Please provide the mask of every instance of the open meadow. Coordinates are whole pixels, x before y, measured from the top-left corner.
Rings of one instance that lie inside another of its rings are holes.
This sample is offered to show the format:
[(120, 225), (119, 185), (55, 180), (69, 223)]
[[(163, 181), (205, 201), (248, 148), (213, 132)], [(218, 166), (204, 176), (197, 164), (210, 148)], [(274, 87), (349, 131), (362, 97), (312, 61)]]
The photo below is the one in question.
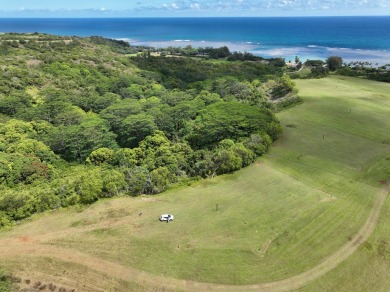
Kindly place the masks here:
[[(337, 76), (323, 79), (296, 81), (303, 103), (278, 113), (284, 132), (271, 149), (269, 153), (252, 165), (232, 174), (203, 181), (191, 186), (182, 187), (154, 196), (126, 197), (102, 200), (88, 207), (74, 207), (42, 214), (0, 233), (0, 265), (23, 281), (17, 285), (23, 288), (48, 285), (81, 291), (118, 291), (243, 290), (286, 291), (300, 289), (307, 291), (388, 291), (390, 284), (390, 202), (388, 195), (390, 181), (390, 84)], [(167, 223), (158, 222), (159, 214), (174, 213), (175, 221)]]

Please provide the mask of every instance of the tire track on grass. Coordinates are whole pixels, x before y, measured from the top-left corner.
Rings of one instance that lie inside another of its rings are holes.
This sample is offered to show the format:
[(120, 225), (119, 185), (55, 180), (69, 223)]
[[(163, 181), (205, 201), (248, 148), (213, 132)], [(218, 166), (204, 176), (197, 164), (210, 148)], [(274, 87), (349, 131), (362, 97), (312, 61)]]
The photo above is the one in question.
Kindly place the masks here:
[(286, 279), (267, 283), (240, 286), (197, 282), (195, 281), (183, 280), (150, 274), (150, 273), (102, 259), (77, 251), (34, 242), (18, 242), (0, 241), (0, 258), (6, 258), (18, 256), (49, 257), (53, 257), (60, 260), (79, 264), (121, 280), (130, 281), (151, 287), (157, 287), (168, 290), (207, 291), (246, 291), (250, 290), (263, 291), (289, 291), (298, 289), (315, 280), (333, 269), (354, 253), (370, 236), (373, 232), (378, 222), (382, 207), (387, 197), (388, 190), (383, 188), (378, 193), (373, 207), (365, 223), (355, 236), (337, 251), (323, 260), (322, 263), (302, 273)]

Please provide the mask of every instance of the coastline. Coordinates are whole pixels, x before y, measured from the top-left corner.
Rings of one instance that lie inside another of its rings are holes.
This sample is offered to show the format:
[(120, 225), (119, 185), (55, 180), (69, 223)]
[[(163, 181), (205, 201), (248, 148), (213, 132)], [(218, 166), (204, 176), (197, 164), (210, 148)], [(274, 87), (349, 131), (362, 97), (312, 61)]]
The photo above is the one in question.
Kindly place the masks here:
[(330, 56), (335, 55), (341, 56), (345, 62), (362, 61), (380, 65), (388, 64), (390, 60), (390, 16), (357, 17), (289, 17), (207, 18), (68, 18), (0, 18), (0, 31), (21, 33), (38, 32), (64, 36), (77, 36), (81, 37), (100, 36), (107, 38), (128, 40), (132, 45), (142, 45), (154, 47), (184, 47), (190, 45), (194, 47), (218, 47), (227, 46), (232, 51), (246, 51), (258, 56), (269, 58), (281, 57), (291, 61), (297, 56), (303, 61), (310, 59), (325, 59)]
[(302, 61), (317, 59), (325, 61), (327, 57), (336, 55), (342, 57), (345, 63), (358, 61), (363, 62), (368, 62), (375, 66), (382, 66), (390, 63), (390, 50), (374, 50), (362, 49), (329, 47), (314, 45), (308, 45), (304, 47), (294, 46), (290, 47), (284, 46), (279, 46), (263, 45), (259, 43), (247, 42), (233, 42), (211, 41), (183, 40), (159, 41), (140, 41), (123, 38), (119, 39), (129, 42), (132, 46), (146, 46), (155, 48), (182, 47), (191, 46), (195, 48), (203, 47), (211, 47), (216, 48), (226, 46), (232, 51), (249, 52), (256, 56), (260, 56), (266, 58), (283, 58), (288, 62), (289, 60), (293, 61), (296, 55)]

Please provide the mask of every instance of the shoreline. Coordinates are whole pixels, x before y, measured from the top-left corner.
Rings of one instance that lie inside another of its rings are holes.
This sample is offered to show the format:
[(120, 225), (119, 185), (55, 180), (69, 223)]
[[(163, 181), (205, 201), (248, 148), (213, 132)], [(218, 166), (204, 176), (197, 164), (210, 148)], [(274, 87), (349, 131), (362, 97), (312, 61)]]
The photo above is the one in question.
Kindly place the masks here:
[(0, 32), (39, 32), (63, 36), (78, 36), (82, 37), (95, 36), (116, 39), (127, 39), (133, 44), (146, 45), (154, 47), (165, 47), (172, 46), (177, 47), (191, 45), (195, 47), (219, 47), (227, 45), (231, 51), (246, 51), (267, 58), (283, 57), (287, 61), (297, 56), (303, 61), (310, 59), (324, 59), (335, 54), (341, 56), (346, 62), (357, 61), (385, 64), (390, 62), (390, 36), (388, 28), (390, 24), (390, 16), (376, 17), (369, 16), (365, 17), (326, 17), (242, 18), (206, 18), (202, 17), (196, 18), (49, 18), (45, 19), (27, 18), (12, 19), (6, 18), (0, 19)]
[(390, 63), (390, 50), (374, 50), (354, 48), (346, 48), (328, 47), (316, 45), (298, 46), (281, 46), (263, 45), (259, 43), (247, 42), (235, 42), (186, 40), (156, 41), (141, 41), (125, 38), (118, 38), (118, 40), (123, 40), (134, 46), (146, 46), (156, 48), (181, 47), (191, 46), (195, 48), (204, 47), (211, 47), (216, 48), (226, 46), (232, 51), (247, 52), (251, 53), (256, 56), (260, 56), (266, 58), (284, 58), (288, 62), (289, 60), (293, 61), (296, 55), (302, 61), (317, 59), (325, 61), (328, 56), (339, 56), (343, 58), (344, 62), (348, 63), (353, 62), (368, 62), (376, 66), (382, 66)]

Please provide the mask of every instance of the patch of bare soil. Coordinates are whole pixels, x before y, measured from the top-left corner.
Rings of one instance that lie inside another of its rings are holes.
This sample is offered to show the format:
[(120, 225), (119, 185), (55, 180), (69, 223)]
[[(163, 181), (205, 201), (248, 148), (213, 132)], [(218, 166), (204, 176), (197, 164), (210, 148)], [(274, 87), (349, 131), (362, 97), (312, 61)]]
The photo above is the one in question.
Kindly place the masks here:
[(22, 279), (20, 283), (17, 285), (20, 292), (24, 292), (47, 291), (68, 292), (74, 292), (77, 290), (74, 288), (72, 288), (68, 286), (64, 287), (63, 285), (55, 284), (51, 282), (47, 282), (26, 278), (27, 279)]
[(337, 197), (333, 196), (329, 197), (327, 197), (320, 200), (321, 203), (323, 203), (335, 201), (337, 200)]
[(27, 61), (27, 64), (29, 67), (36, 66), (40, 65), (42, 62), (43, 61), (35, 59), (31, 59)]
[(143, 196), (142, 201), (151, 202), (155, 202), (162, 201), (156, 198), (148, 197), (144, 197)]
[(261, 257), (264, 257), (271, 245), (273, 241), (273, 239), (268, 240), (265, 244), (264, 242), (261, 252)]

